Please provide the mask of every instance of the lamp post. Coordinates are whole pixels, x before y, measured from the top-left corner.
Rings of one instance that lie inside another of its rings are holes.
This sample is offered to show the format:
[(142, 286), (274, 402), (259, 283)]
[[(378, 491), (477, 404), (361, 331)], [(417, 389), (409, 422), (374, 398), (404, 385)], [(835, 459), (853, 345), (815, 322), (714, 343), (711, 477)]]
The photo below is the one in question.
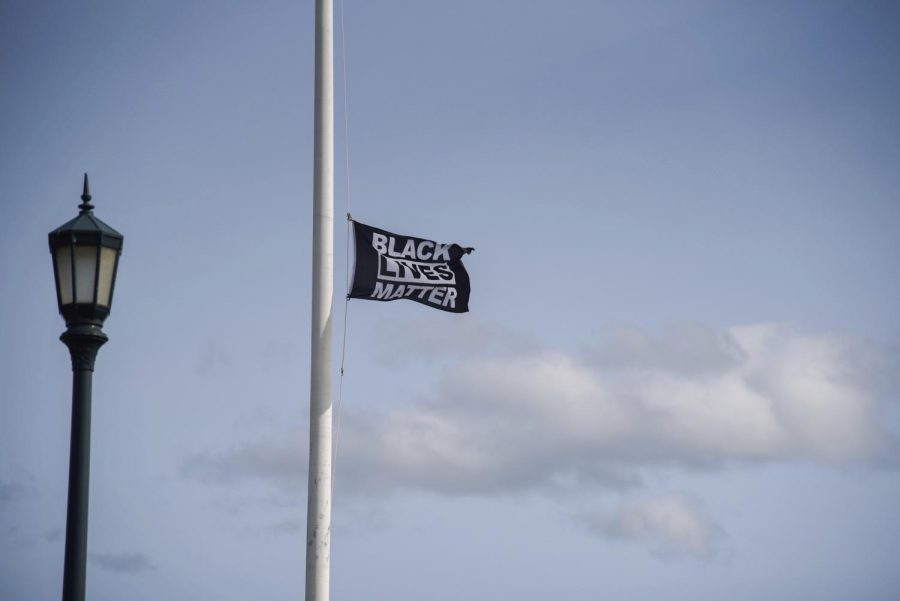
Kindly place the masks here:
[(78, 216), (49, 233), (49, 246), (52, 257), (59, 311), (65, 320), (67, 328), (60, 338), (70, 351), (73, 374), (72, 417), (63, 586), (62, 601), (83, 601), (85, 592), (90, 449), (90, 430), (92, 375), (97, 351), (108, 339), (101, 327), (110, 311), (119, 257), (123, 243), (123, 236), (94, 216), (86, 173)]

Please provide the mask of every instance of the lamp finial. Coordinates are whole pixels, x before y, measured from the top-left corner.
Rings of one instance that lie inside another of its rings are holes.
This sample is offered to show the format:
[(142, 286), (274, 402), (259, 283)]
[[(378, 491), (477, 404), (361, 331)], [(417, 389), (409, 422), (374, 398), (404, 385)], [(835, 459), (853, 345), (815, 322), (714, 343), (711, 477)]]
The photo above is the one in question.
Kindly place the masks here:
[(89, 189), (89, 184), (88, 175), (86, 172), (84, 176), (83, 193), (81, 197), (82, 202), (79, 206), (80, 211), (81, 209), (81, 214), (87, 213), (93, 210), (94, 206), (89, 202), (92, 198)]

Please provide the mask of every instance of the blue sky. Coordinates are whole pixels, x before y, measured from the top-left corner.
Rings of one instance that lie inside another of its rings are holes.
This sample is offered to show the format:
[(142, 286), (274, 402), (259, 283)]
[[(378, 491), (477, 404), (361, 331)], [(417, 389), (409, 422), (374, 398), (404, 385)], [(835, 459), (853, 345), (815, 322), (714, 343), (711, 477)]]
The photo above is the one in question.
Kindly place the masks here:
[[(477, 248), (466, 260), (473, 286), (470, 315), (441, 314), (414, 303), (352, 303), (337, 454), (332, 587), (334, 599), (842, 599), (891, 600), (898, 589), (898, 404), (900, 164), (900, 12), (890, 2), (346, 2), (351, 204), (348, 200), (343, 131), (337, 133), (336, 211), (386, 229)], [(74, 215), (83, 171), (90, 172), (97, 215), (126, 235), (115, 300), (94, 382), (88, 593), (90, 599), (295, 599), (303, 595), (311, 231), (313, 2), (130, 2), (42, 3), (8, 1), (0, 5), (0, 169), (6, 225), (0, 245), (0, 599), (52, 598), (61, 591), (70, 401), (69, 361), (60, 334), (45, 234)], [(345, 278), (344, 223), (336, 223), (336, 288)]]

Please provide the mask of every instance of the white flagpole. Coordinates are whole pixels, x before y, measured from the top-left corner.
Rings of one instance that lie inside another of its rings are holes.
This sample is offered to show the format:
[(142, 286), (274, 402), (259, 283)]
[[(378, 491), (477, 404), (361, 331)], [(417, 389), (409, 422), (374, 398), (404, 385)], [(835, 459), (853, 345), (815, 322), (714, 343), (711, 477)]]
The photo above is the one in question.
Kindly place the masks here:
[(305, 601), (329, 601), (331, 513), (332, 441), (332, 321), (333, 287), (333, 23), (332, 0), (316, 0), (315, 65), (313, 268), (311, 338), (310, 429)]

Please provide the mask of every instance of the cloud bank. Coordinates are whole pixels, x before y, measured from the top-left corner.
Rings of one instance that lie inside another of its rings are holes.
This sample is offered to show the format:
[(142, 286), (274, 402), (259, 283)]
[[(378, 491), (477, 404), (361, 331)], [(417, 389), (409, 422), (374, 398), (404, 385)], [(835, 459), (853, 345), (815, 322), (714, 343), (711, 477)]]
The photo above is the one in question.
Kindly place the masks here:
[[(494, 327), (482, 328), (474, 319), (450, 337), (436, 385), (430, 393), (399, 408), (347, 410), (341, 423), (338, 484), (351, 493), (374, 494), (412, 488), (447, 495), (481, 495), (565, 485), (625, 486), (639, 481), (641, 470), (652, 468), (711, 469), (728, 463), (804, 461), (830, 465), (877, 462), (896, 457), (897, 441), (879, 424), (880, 399), (885, 396), (893, 356), (856, 338), (833, 334), (808, 334), (778, 324), (761, 324), (717, 330), (697, 324), (680, 324), (655, 333), (625, 328), (594, 341), (575, 354), (542, 348), (537, 344), (520, 344), (528, 338)], [(227, 482), (258, 478), (291, 489), (305, 487), (306, 459), (305, 436), (291, 432), (236, 449), (195, 455), (184, 464), (184, 473), (207, 481)], [(418, 347), (436, 348), (420, 336), (422, 324), (411, 324), (405, 347), (409, 360), (423, 356)]]

